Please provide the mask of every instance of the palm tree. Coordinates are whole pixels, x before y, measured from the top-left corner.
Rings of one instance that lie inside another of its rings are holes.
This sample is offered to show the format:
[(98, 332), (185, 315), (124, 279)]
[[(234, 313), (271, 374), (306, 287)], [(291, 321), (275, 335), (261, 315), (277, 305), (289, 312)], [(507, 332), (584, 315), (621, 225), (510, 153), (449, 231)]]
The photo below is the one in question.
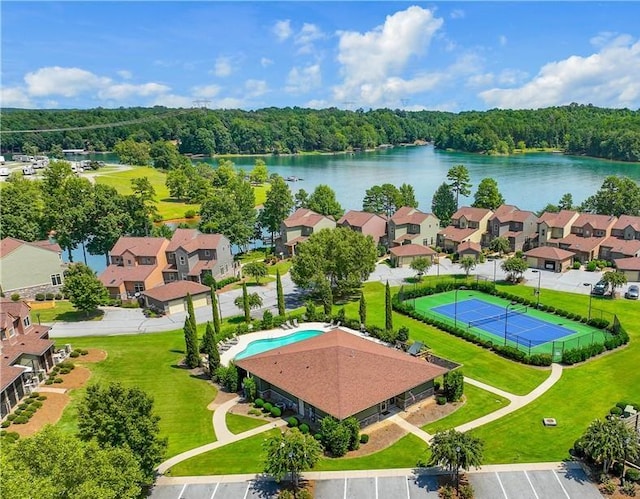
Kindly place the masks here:
[(611, 287), (611, 295), (612, 299), (615, 298), (615, 289), (627, 283), (627, 278), (625, 274), (621, 272), (615, 271), (610, 271), (605, 273), (602, 277), (602, 281), (608, 282)]
[(607, 473), (610, 467), (614, 461), (620, 461), (626, 459), (635, 459), (640, 453), (640, 445), (638, 438), (633, 429), (626, 425), (623, 421), (616, 417), (612, 417), (603, 421), (599, 419), (594, 420), (589, 426), (580, 441), (586, 455), (598, 464), (602, 464), (604, 473)]
[(439, 465), (449, 470), (456, 480), (457, 488), (459, 484), (459, 469), (467, 471), (472, 467), (478, 467), (482, 464), (484, 443), (478, 438), (468, 434), (459, 432), (453, 429), (436, 433), (431, 443), (431, 465)]

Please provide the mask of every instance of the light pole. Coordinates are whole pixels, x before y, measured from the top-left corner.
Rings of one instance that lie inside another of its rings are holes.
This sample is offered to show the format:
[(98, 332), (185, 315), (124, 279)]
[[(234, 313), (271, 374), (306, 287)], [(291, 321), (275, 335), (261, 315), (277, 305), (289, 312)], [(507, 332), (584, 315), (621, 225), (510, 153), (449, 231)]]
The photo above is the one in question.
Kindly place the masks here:
[(457, 299), (458, 291), (462, 290), (466, 290), (467, 288), (463, 286), (456, 288), (455, 292), (454, 309), (454, 327), (457, 327)]
[(494, 286), (496, 282), (496, 269), (497, 261), (495, 258), (493, 261), (494, 265), (493, 280)]
[(622, 470), (621, 479), (621, 486), (625, 486), (625, 470), (628, 451), (628, 447), (631, 441), (629, 437), (626, 437), (624, 443), (625, 443), (624, 450), (623, 466)]
[(460, 458), (460, 451), (461, 449), (458, 445), (455, 450), (456, 450), (456, 491), (459, 492), (459, 478)]
[(538, 284), (536, 293), (537, 295), (537, 299), (536, 308), (539, 309), (540, 302), (540, 298), (541, 278), (541, 271), (539, 270), (535, 270), (535, 269), (531, 271), (538, 274)]
[(517, 302), (513, 301), (506, 305), (505, 310), (506, 310), (505, 317), (504, 339), (504, 346), (507, 346), (507, 340), (508, 328), (507, 330), (508, 322), (508, 316), (510, 309), (510, 307), (518, 304)]
[(588, 320), (590, 320), (591, 316), (592, 299), (593, 293), (593, 284), (591, 283), (583, 283), (584, 286), (587, 287), (586, 286), (590, 287), (589, 298), (588, 316)]
[(422, 277), (424, 273), (421, 271), (420, 270), (417, 274), (417, 279), (414, 283), (414, 287), (413, 306), (414, 311), (415, 309), (416, 291), (417, 287), (417, 283), (420, 282)]

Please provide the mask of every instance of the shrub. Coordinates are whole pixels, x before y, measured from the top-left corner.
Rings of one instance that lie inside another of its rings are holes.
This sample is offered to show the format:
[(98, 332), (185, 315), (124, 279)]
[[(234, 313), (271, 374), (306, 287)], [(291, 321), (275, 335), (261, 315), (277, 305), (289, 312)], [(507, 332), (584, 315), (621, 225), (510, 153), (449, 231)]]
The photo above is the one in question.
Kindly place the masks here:
[(316, 441), (321, 441), (322, 439), (322, 435), (320, 433), (316, 433), (315, 435), (314, 433), (314, 439), (318, 440)]
[(29, 419), (27, 416), (21, 415), (20, 415), (12, 422), (15, 424), (25, 424), (27, 423)]
[(55, 299), (58, 300), (62, 300), (63, 298), (63, 294), (58, 292), (58, 293), (55, 294)]
[(196, 214), (196, 211), (192, 209), (190, 209), (185, 212), (185, 218), (190, 219), (191, 219), (195, 218)]
[(282, 413), (281, 409), (279, 407), (273, 406), (270, 410), (271, 415), (274, 417), (280, 417)]
[(53, 384), (53, 379), (49, 378), (51, 379), (47, 379), (45, 382), (45, 385), (49, 385)]
[(574, 261), (572, 268), (575, 270), (577, 270), (581, 268), (581, 263), (578, 261)]
[(64, 361), (60, 363), (59, 363), (57, 367), (60, 369), (65, 369), (67, 368), (71, 370), (74, 369), (75, 366), (73, 362), (68, 361)]
[(614, 475), (620, 477), (622, 474), (623, 468), (623, 464), (620, 462), (616, 462), (611, 466), (610, 470)]
[(263, 405), (263, 412), (268, 413), (272, 411), (273, 406), (271, 403), (267, 402)]
[(623, 494), (631, 497), (635, 497), (636, 493), (635, 489), (635, 485), (634, 483), (629, 481), (630, 482), (625, 482), (623, 486), (622, 485), (621, 490)]
[(450, 485), (444, 485), (438, 489), (438, 497), (442, 499), (453, 499), (454, 495), (454, 488)]
[(616, 406), (616, 407), (611, 408), (609, 412), (611, 415), (620, 416), (623, 414), (623, 410), (620, 408)]
[(55, 296), (54, 293), (46, 293), (45, 295), (45, 299), (48, 301), (52, 301), (53, 300)]
[(0, 425), (1, 428), (6, 428), (10, 426), (11, 425), (11, 421), (7, 420), (5, 421), (3, 421)]
[(79, 357), (80, 355), (80, 353), (79, 352), (74, 350), (70, 353), (70, 357), (75, 358)]
[(263, 399), (259, 398), (256, 398), (254, 402), (254, 407), (258, 408), (262, 408), (263, 407), (265, 403)]
[(461, 499), (473, 499), (474, 497), (474, 490), (471, 484), (463, 484), (459, 486), (458, 498)]
[(586, 266), (586, 270), (590, 272), (592, 272), (596, 271), (598, 267), (596, 261), (593, 261), (593, 260), (589, 262), (588, 263)]
[(63, 382), (63, 379), (58, 377), (53, 380), (53, 383), (58, 384)]
[(278, 494), (277, 498), (280, 499), (295, 499), (295, 496), (293, 492), (287, 489), (283, 489), (278, 492)]
[(436, 399), (437, 404), (440, 405), (445, 405), (447, 401), (447, 398), (444, 396), (438, 396)]
[(35, 300), (38, 301), (44, 301), (45, 299), (45, 295), (42, 293), (37, 293), (35, 296)]
[(37, 392), (31, 392), (33, 393), (29, 394), (28, 398), (30, 399), (34, 399), (38, 397), (39, 395), (39, 393)]
[(613, 481), (609, 480), (608, 480), (603, 483), (602, 492), (608, 495), (612, 495), (614, 494), (616, 490), (616, 486)]
[(30, 408), (26, 410), (22, 414), (29, 418), (30, 418), (35, 414), (36, 410), (36, 408)]
[(439, 391), (441, 387), (441, 383), (439, 381), (435, 381), (434, 384), (434, 391), (437, 392)]
[(360, 442), (361, 444), (365, 444), (368, 443), (369, 439), (369, 435), (367, 434), (361, 434), (360, 437)]
[(273, 315), (269, 310), (265, 310), (263, 314), (263, 317), (261, 323), (261, 328), (264, 329), (271, 329), (273, 326)]
[(299, 425), (299, 429), (301, 433), (306, 434), (308, 434), (310, 430), (308, 425), (305, 423), (303, 423)]
[(293, 417), (288, 418), (287, 421), (289, 427), (297, 427), (299, 424), (299, 422), (297, 418), (292, 416)]
[(39, 395), (36, 400), (43, 401), (47, 399), (47, 396), (45, 395)]
[(43, 402), (35, 401), (31, 404), (31, 407), (38, 408), (42, 407), (42, 403)]
[(409, 330), (406, 326), (402, 326), (398, 331), (397, 336), (397, 340), (402, 342), (406, 342), (408, 340), (409, 336)]
[(16, 293), (12, 294), (11, 297), (10, 297), (12, 301), (16, 302), (20, 300), (20, 294)]
[(631, 481), (634, 482), (640, 482), (640, 471), (636, 469), (631, 468), (626, 471), (625, 476), (625, 480)]
[(9, 421), (13, 421), (17, 416), (16, 414), (10, 414), (7, 416), (7, 420)]
[(18, 405), (18, 409), (24, 410), (28, 408), (29, 404), (25, 403), (21, 403)]

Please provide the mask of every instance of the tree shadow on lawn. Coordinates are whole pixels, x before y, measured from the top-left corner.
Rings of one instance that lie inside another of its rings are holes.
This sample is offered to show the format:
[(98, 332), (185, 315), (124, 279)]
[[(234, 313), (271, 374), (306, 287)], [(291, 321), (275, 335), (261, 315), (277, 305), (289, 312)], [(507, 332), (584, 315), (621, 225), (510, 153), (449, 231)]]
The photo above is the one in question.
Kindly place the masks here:
[(63, 312), (56, 315), (53, 319), (54, 321), (75, 322), (89, 321), (100, 320), (104, 315), (104, 310), (97, 309), (86, 314), (85, 312), (75, 310)]

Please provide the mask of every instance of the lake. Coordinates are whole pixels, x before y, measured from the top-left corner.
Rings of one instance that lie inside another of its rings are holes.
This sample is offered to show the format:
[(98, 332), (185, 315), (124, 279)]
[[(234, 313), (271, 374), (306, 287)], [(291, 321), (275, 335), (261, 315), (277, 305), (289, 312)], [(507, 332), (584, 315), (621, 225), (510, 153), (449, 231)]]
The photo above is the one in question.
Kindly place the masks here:
[[(625, 175), (640, 183), (640, 164), (618, 162), (548, 153), (533, 153), (508, 156), (488, 156), (435, 150), (432, 146), (411, 147), (403, 147), (367, 152), (322, 155), (268, 156), (261, 157), (267, 164), (270, 172), (277, 173), (285, 178), (294, 176), (304, 180), (289, 183), (293, 193), (302, 188), (310, 193), (318, 184), (327, 184), (333, 188), (339, 201), (345, 210), (361, 208), (366, 189), (374, 185), (388, 183), (399, 185), (406, 182), (414, 186), (420, 210), (430, 211), (433, 194), (439, 185), (446, 180), (447, 171), (454, 165), (463, 164), (469, 169), (472, 185), (472, 195), (468, 198), (460, 198), (460, 205), (469, 204), (473, 201), (473, 195), (481, 179), (491, 177), (498, 181), (498, 186), (507, 203), (532, 211), (540, 210), (549, 203), (557, 203), (565, 192), (572, 193), (574, 203), (578, 204), (598, 190), (607, 175)], [(231, 158), (237, 167), (250, 171), (256, 158), (247, 156)], [(99, 154), (81, 157), (117, 163), (117, 158), (112, 155)], [(200, 160), (215, 165), (216, 159), (204, 158)], [(104, 258), (98, 257), (100, 269), (104, 268)]]

